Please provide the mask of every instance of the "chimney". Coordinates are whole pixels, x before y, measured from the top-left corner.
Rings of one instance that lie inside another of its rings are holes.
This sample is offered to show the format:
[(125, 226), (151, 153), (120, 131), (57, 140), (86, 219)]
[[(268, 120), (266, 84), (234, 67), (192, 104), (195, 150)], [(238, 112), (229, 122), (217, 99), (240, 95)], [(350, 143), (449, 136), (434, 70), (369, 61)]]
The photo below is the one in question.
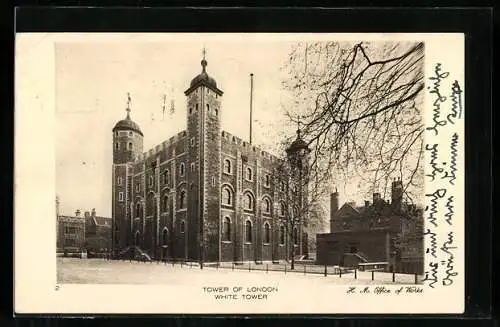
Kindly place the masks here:
[(377, 192), (378, 193), (373, 193), (373, 202), (374, 204), (378, 202), (381, 198), (381, 194)]
[(96, 215), (96, 211), (94, 207), (91, 212), (92, 217), (95, 217)]
[(330, 215), (332, 221), (334, 217), (339, 208), (339, 195), (337, 191), (337, 190), (333, 193), (331, 193), (330, 200)]
[(330, 198), (330, 232), (333, 232), (335, 228), (334, 227), (334, 220), (337, 210), (338, 212), (339, 206), (339, 199), (337, 189), (335, 189), (335, 192), (331, 193)]
[(391, 194), (391, 202), (395, 205), (401, 205), (403, 196), (403, 186), (402, 182), (400, 178), (396, 179), (398, 180), (394, 179), (392, 183)]
[(81, 212), (78, 208), (75, 212), (75, 215), (76, 217), (80, 217), (81, 213)]
[(85, 218), (89, 218), (90, 216), (90, 212), (89, 211), (85, 211), (84, 216)]

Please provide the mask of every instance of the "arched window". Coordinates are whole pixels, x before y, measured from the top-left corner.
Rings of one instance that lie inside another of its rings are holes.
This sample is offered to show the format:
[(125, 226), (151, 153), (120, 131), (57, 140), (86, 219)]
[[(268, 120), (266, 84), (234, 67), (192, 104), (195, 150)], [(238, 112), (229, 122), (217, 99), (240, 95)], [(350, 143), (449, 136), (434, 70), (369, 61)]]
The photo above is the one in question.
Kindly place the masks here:
[(280, 202), (280, 210), (279, 215), (281, 216), (285, 216), (286, 210), (286, 206), (284, 202)]
[(222, 204), (231, 206), (233, 201), (232, 192), (230, 188), (226, 186), (227, 187), (223, 187), (222, 192)]
[(228, 174), (231, 174), (231, 161), (229, 159), (225, 159), (224, 162), (223, 167), (223, 171)]
[(210, 107), (209, 104), (206, 104), (207, 111), (210, 111)]
[(180, 233), (185, 233), (185, 221), (181, 221), (180, 224)]
[(185, 171), (185, 167), (184, 163), (181, 163), (179, 167), (179, 174), (181, 177), (184, 176)]
[(186, 193), (183, 189), (180, 193), (179, 200), (179, 208), (182, 209), (186, 208)]
[(266, 174), (265, 177), (265, 181), (264, 185), (267, 187), (271, 186), (270, 185), (270, 176)]
[(165, 212), (169, 211), (168, 210), (168, 195), (165, 194), (163, 197), (162, 206), (162, 210)]
[(286, 182), (282, 181), (280, 183), (280, 191), (284, 192), (285, 190), (285, 183)]
[(264, 243), (268, 244), (269, 242), (270, 244), (270, 227), (269, 223), (266, 222), (264, 225)]
[(247, 167), (246, 170), (246, 174), (245, 178), (249, 181), (252, 181), (253, 176), (253, 172), (251, 168), (249, 167)]
[(263, 205), (263, 209), (264, 213), (269, 214), (271, 213), (271, 201), (266, 197), (265, 199), (264, 197)]
[(166, 229), (164, 229), (162, 233), (162, 244), (163, 246), (167, 246), (168, 244), (168, 230)]
[(163, 183), (165, 184), (169, 184), (170, 180), (170, 173), (168, 169), (166, 169), (163, 173)]
[(116, 142), (115, 145), (115, 149), (118, 150), (120, 149), (119, 142)]
[(252, 211), (254, 209), (254, 205), (253, 196), (249, 193), (245, 193), (244, 202), (244, 209), (247, 210)]
[(286, 244), (285, 243), (285, 228), (284, 226), (280, 226), (279, 233), (279, 243), (282, 245)]
[(154, 180), (153, 176), (149, 176), (149, 178), (148, 183), (150, 187), (152, 187), (154, 182)]
[(293, 231), (293, 239), (294, 245), (298, 245), (298, 232), (297, 228), (294, 228)]
[(120, 185), (118, 186), (122, 185), (122, 177), (119, 176), (117, 179), (117, 185)]
[(148, 216), (152, 216), (154, 213), (154, 208), (155, 206), (154, 201), (154, 197), (153, 193), (149, 193), (147, 197), (146, 206), (146, 215)]
[(134, 143), (130, 142), (128, 144), (128, 150), (132, 150), (133, 148), (133, 144)]
[(252, 242), (252, 224), (250, 220), (247, 220), (245, 223), (245, 242), (250, 243)]
[(227, 241), (231, 241), (231, 221), (229, 217), (225, 217), (223, 223), (223, 240)]
[(142, 216), (142, 212), (140, 203), (137, 203), (136, 208), (136, 217), (140, 217)]
[(214, 111), (216, 116), (218, 116), (218, 109), (215, 109)]

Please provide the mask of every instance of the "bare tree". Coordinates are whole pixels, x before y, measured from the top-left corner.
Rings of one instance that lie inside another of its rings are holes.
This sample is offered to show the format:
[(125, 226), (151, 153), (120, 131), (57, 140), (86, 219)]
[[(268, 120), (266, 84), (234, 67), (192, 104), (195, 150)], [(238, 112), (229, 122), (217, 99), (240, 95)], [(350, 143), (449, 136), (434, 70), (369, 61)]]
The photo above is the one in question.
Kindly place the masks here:
[(345, 182), (355, 179), (359, 181), (358, 188), (368, 187), (365, 192), (381, 191), (387, 194), (393, 177), (398, 176), (405, 181), (404, 190), (407, 200), (420, 193), (423, 182), (422, 158), (423, 154), (423, 124), (421, 114), (423, 98), (424, 76), (423, 68), (424, 50), (423, 43), (386, 42), (366, 43), (315, 42), (294, 44), (284, 70), (287, 75), (284, 86), (293, 99), (287, 111), (290, 120), (296, 122), (299, 118), (303, 125), (303, 135), (312, 151), (311, 155), (312, 179), (316, 182)]
[(292, 142), (287, 141), (283, 144), (287, 146), (287, 158), (280, 160), (274, 169), (273, 173), (276, 185), (278, 185), (278, 191), (280, 202), (278, 213), (280, 225), (284, 227), (286, 235), (285, 239), (287, 251), (287, 258), (291, 263), (291, 269), (295, 269), (295, 257), (297, 254), (297, 249), (301, 246), (309, 248), (307, 238), (303, 236), (308, 234), (310, 227), (317, 228), (323, 219), (324, 211), (321, 211), (319, 201), (324, 192), (318, 185), (314, 185), (312, 182), (315, 175), (309, 164), (309, 155), (310, 151), (304, 141), (296, 143), (301, 139), (300, 133), (296, 140)]

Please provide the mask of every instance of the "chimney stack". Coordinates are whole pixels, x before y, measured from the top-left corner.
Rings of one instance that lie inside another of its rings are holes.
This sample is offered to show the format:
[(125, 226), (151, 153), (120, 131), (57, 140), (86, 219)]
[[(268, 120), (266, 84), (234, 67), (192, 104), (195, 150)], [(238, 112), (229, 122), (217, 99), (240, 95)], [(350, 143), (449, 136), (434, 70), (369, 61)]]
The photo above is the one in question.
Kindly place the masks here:
[(338, 212), (339, 206), (339, 199), (337, 189), (335, 189), (335, 192), (331, 193), (330, 198), (330, 232), (333, 232), (334, 230), (334, 223), (333, 223), (337, 210)]
[(75, 212), (75, 215), (76, 217), (80, 217), (81, 213), (81, 212), (78, 208)]

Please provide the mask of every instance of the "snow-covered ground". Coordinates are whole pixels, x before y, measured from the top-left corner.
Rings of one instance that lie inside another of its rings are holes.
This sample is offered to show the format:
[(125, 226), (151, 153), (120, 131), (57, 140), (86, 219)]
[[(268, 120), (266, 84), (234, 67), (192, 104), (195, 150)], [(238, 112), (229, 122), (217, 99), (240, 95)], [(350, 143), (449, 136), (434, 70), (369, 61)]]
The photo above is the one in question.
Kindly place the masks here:
[[(375, 272), (373, 282), (371, 272), (358, 272), (355, 280), (354, 273), (342, 274), (342, 276), (330, 274), (329, 275), (304, 273), (302, 268), (297, 268), (295, 272), (274, 271), (256, 270), (249, 271), (244, 269), (218, 269), (214, 267), (206, 267), (202, 269), (196, 265), (173, 265), (169, 263), (116, 261), (108, 261), (100, 259), (57, 258), (57, 278), (59, 283), (66, 284), (143, 284), (174, 285), (178, 286), (209, 282), (214, 285), (218, 283), (245, 282), (254, 281), (261, 284), (268, 284), (277, 281), (281, 282), (298, 283), (306, 281), (316, 285), (330, 285), (334, 284), (345, 285), (371, 285), (392, 284), (392, 273)], [(395, 284), (415, 284), (415, 275), (395, 274)], [(421, 276), (417, 276), (420, 283)]]

